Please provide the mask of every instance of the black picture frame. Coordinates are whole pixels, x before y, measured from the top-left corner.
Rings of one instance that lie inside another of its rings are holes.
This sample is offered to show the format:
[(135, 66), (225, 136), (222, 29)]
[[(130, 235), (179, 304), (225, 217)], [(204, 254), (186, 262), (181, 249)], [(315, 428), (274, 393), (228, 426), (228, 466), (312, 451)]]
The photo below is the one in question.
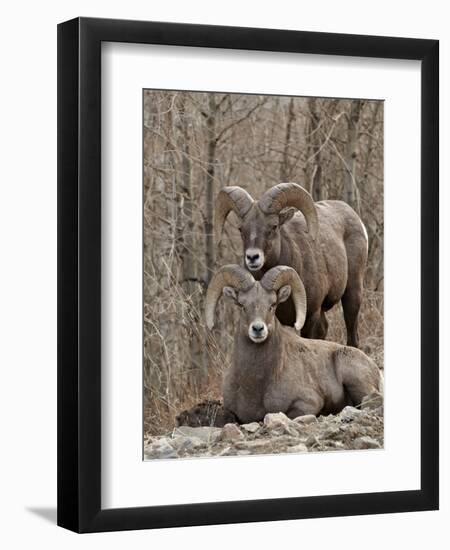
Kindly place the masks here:
[[(58, 520), (58, 525), (77, 532), (91, 532), (244, 522), (430, 510), (438, 509), (439, 452), (438, 381), (438, 259), (439, 194), (438, 190), (439, 134), (438, 89), (439, 42), (435, 40), (383, 37), (169, 23), (78, 18), (58, 25)], [(102, 41), (367, 57), (421, 60), (421, 490), (259, 500), (113, 509), (101, 510), (101, 141), (101, 45)]]

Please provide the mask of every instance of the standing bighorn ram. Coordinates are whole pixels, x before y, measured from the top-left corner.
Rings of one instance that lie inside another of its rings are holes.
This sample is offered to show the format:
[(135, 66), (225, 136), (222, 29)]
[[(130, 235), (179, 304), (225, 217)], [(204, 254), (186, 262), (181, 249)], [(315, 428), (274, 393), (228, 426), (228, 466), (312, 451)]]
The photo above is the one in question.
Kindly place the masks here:
[(208, 288), (206, 299), (206, 322), (209, 329), (213, 329), (216, 304), (222, 294), (235, 302), (241, 309), (239, 325), (235, 337), (234, 358), (232, 366), (225, 375), (223, 390), (223, 407), (235, 414), (240, 423), (262, 420), (267, 412), (283, 412), (291, 418), (307, 414), (327, 414), (339, 412), (346, 404), (358, 405), (365, 396), (381, 389), (381, 379), (379, 370), (375, 363), (360, 350), (328, 341), (305, 339), (298, 335), (293, 328), (282, 325), (275, 316), (275, 308), (291, 295), (296, 309), (295, 330), (302, 328), (306, 315), (306, 296), (304, 287), (296, 271), (286, 266), (279, 266), (267, 271), (259, 282), (245, 269), (237, 265), (227, 265), (220, 269), (212, 279)]
[[(233, 210), (239, 219), (246, 266), (258, 280), (268, 269), (281, 264), (294, 268), (303, 281), (307, 296), (307, 313), (302, 335), (309, 338), (325, 338), (328, 326), (325, 312), (341, 300), (346, 324), (348, 345), (358, 347), (358, 317), (362, 299), (363, 281), (367, 261), (368, 239), (364, 225), (353, 209), (344, 202), (328, 200), (315, 203), (308, 192), (295, 183), (282, 183), (267, 190), (259, 200), (255, 200), (241, 187), (225, 187), (219, 193), (216, 201), (215, 216), (216, 233), (220, 236), (227, 216)], [(287, 300), (277, 310), (277, 316), (283, 324), (293, 325), (295, 316), (292, 300)]]

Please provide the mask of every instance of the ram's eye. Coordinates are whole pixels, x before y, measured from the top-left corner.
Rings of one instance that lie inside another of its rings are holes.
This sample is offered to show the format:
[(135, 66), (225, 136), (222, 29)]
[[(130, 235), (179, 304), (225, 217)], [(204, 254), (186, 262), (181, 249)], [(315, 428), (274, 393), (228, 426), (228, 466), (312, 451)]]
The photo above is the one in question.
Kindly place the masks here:
[(278, 227), (278, 224), (276, 224), (271, 227), (272, 231), (276, 231)]
[(270, 311), (274, 311), (276, 307), (276, 303), (272, 304), (270, 307)]

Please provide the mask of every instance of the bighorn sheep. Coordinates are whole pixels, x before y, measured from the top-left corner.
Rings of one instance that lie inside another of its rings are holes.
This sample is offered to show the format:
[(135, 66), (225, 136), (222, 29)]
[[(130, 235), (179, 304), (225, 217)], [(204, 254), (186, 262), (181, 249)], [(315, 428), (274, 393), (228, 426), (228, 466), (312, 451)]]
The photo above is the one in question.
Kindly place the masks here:
[(220, 269), (211, 280), (206, 297), (206, 322), (209, 329), (213, 329), (216, 304), (222, 295), (231, 299), (241, 308), (240, 321), (235, 337), (234, 357), (232, 365), (225, 375), (223, 389), (223, 406), (235, 414), (240, 423), (262, 420), (267, 412), (283, 412), (291, 418), (307, 414), (327, 414), (339, 412), (345, 405), (358, 405), (366, 395), (381, 390), (380, 372), (376, 364), (360, 350), (328, 341), (305, 339), (295, 332), (294, 328), (282, 325), (275, 315), (275, 308), (291, 295), (296, 309), (295, 329), (300, 330), (306, 317), (306, 296), (304, 286), (295, 270), (286, 266), (278, 266), (268, 271), (258, 283), (246, 269), (237, 265), (227, 265)]
[[(269, 269), (278, 265), (287, 265), (295, 269), (302, 279), (307, 295), (307, 314), (302, 336), (325, 339), (328, 327), (325, 313), (341, 300), (346, 324), (348, 345), (358, 347), (358, 317), (362, 299), (363, 281), (367, 261), (368, 243), (367, 233), (361, 219), (352, 208), (342, 201), (325, 200), (315, 203), (308, 192), (295, 183), (282, 183), (267, 190), (257, 202), (241, 187), (225, 187), (220, 191), (216, 200), (215, 213), (216, 234), (220, 237), (227, 215), (233, 210), (239, 219), (246, 266), (258, 280)], [(277, 316), (283, 324), (294, 325), (294, 310), (292, 300), (287, 300), (277, 310)]]

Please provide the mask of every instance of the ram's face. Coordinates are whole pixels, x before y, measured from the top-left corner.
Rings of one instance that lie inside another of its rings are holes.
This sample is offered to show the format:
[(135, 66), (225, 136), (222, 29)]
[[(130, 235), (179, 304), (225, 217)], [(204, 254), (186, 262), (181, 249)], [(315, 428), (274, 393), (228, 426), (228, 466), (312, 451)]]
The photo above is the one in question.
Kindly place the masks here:
[(241, 311), (241, 316), (247, 328), (248, 335), (251, 340), (256, 343), (262, 343), (267, 339), (273, 328), (274, 316), (277, 303), (276, 292), (269, 292), (262, 288), (260, 284), (256, 283), (250, 291), (238, 293), (236, 302)]
[(292, 208), (285, 209), (279, 214), (266, 214), (260, 209), (256, 202), (240, 222), (239, 228), (242, 238), (245, 266), (252, 272), (258, 272), (269, 260), (271, 265), (276, 265), (280, 252), (280, 227), (294, 215), (296, 209)]
[(243, 245), (244, 260), (247, 268), (252, 272), (256, 272), (262, 268), (268, 256), (273, 254), (274, 250), (279, 246), (279, 216), (275, 214), (266, 215), (257, 206), (253, 206), (244, 218), (240, 222), (240, 229)]
[(278, 304), (289, 297), (291, 290), (290, 286), (284, 286), (278, 292), (265, 290), (257, 281), (249, 291), (236, 291), (234, 288), (226, 286), (223, 289), (223, 294), (228, 298), (234, 301), (236, 305), (240, 308), (241, 321), (246, 330), (249, 338), (255, 343), (263, 343), (269, 337), (273, 330), (275, 318), (275, 311)]

